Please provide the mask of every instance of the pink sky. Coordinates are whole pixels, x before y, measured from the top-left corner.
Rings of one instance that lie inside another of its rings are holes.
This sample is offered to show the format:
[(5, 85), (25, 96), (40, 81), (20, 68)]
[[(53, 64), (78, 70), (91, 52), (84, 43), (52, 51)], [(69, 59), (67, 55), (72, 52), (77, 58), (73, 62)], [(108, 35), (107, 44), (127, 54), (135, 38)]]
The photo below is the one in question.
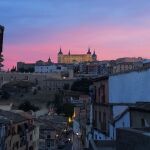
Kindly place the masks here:
[(14, 44), (4, 43), (5, 68), (10, 68), (13, 66), (15, 66), (17, 61), (34, 62), (41, 59), (46, 61), (50, 55), (52, 61), (57, 62), (57, 54), (60, 44), (64, 53), (68, 53), (69, 48), (72, 53), (86, 53), (88, 46), (91, 47), (92, 52), (94, 48), (98, 56), (98, 60), (111, 59), (122, 57), (143, 57), (150, 58), (150, 29), (148, 28), (134, 27), (126, 27), (114, 26), (100, 27), (90, 25), (92, 26), (80, 26), (76, 28), (69, 28), (56, 34), (50, 35), (49, 29), (44, 29), (44, 32), (47, 33), (44, 37), (41, 36), (41, 38), (45, 38), (41, 43), (34, 41), (34, 37), (31, 42), (26, 43), (26, 42)]
[(0, 24), (5, 26), (4, 46), (5, 68), (11, 68), (12, 66), (16, 66), (16, 62), (20, 61), (29, 62), (34, 62), (41, 59), (45, 61), (50, 57), (55, 62), (57, 62), (57, 54), (61, 44), (64, 53), (68, 53), (70, 48), (71, 53), (86, 53), (88, 47), (96, 51), (99, 60), (109, 59), (113, 59), (121, 57), (143, 57), (150, 58), (150, 1), (146, 0), (111, 0), (107, 1), (101, 0), (51, 0), (31, 0), (27, 1), (23, 0), (0, 0)]

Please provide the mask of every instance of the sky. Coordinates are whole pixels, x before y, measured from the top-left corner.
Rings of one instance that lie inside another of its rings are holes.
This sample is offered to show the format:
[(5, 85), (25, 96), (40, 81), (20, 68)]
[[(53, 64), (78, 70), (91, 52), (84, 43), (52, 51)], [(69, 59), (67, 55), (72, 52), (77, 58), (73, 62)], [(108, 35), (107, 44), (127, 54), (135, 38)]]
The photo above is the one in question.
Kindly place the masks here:
[(92, 51), (96, 51), (99, 60), (113, 59), (121, 57), (141, 57), (150, 58), (150, 0), (0, 0), (0, 24), (6, 27), (5, 28), (3, 53), (5, 60), (5, 68), (10, 68), (15, 65), (17, 61), (30, 62), (34, 62), (38, 60), (42, 60), (46, 61), (50, 56), (53, 62), (57, 62), (57, 55), (60, 45), (64, 53), (68, 53), (70, 48), (71, 53), (86, 53), (89, 46)]

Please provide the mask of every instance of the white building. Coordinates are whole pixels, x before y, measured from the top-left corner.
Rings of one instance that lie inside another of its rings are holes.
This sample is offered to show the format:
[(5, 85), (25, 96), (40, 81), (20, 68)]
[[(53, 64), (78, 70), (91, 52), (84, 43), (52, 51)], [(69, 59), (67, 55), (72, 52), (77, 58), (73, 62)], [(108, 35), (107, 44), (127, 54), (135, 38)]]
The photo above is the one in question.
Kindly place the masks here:
[(141, 70), (127, 73), (115, 75), (114, 76), (110, 76), (108, 81), (109, 91), (109, 103), (134, 103), (139, 101), (142, 102), (150, 102), (150, 69), (144, 69), (146, 70)]
[[(96, 128), (94, 128), (93, 133), (93, 139), (96, 140), (115, 140), (116, 138), (116, 129), (118, 128), (131, 127), (135, 128), (139, 128), (147, 126), (150, 127), (150, 108), (145, 108), (149, 105), (150, 101), (150, 68), (146, 68), (148, 69), (139, 70), (110, 76), (106, 79), (105, 77), (105, 83), (107, 84), (104, 84), (104, 80), (102, 79), (97, 82), (97, 88), (96, 86), (97, 95), (95, 96), (101, 95), (103, 94), (99, 92), (102, 86), (104, 90), (103, 96), (106, 100), (102, 103), (102, 99), (98, 97), (97, 100), (99, 103), (95, 110), (93, 110), (95, 119), (93, 120), (96, 120)], [(108, 129), (108, 131), (106, 127), (105, 132), (102, 132), (102, 126), (104, 119), (106, 124), (105, 124)], [(95, 116), (95, 111), (98, 112)], [(140, 104), (141, 108), (139, 108)]]
[(67, 71), (67, 68), (62, 66), (54, 65), (36, 65), (35, 68), (35, 72), (38, 73), (51, 73), (55, 72), (60, 73), (58, 72), (63, 72)]
[(63, 72), (67, 71), (67, 67), (65, 67), (61, 65), (57, 65), (51, 62), (51, 61), (50, 57), (47, 62), (43, 62), (42, 60), (37, 61), (35, 65), (35, 73), (50, 73), (57, 72), (55, 73)]

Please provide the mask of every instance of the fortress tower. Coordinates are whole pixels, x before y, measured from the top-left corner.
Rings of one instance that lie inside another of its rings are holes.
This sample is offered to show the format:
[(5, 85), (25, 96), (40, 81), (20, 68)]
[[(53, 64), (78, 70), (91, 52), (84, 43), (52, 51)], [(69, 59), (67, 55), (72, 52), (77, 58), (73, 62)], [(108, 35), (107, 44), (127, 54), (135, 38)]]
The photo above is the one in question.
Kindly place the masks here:
[(68, 64), (70, 63), (74, 63), (78, 62), (76, 63), (85, 62), (92, 62), (97, 60), (97, 55), (96, 57), (95, 51), (93, 52), (95, 53), (91, 54), (91, 51), (89, 47), (88, 50), (86, 54), (71, 54), (70, 49), (67, 55), (66, 53), (65, 55), (64, 55), (61, 48), (60, 49), (58, 53), (58, 63), (64, 63)]

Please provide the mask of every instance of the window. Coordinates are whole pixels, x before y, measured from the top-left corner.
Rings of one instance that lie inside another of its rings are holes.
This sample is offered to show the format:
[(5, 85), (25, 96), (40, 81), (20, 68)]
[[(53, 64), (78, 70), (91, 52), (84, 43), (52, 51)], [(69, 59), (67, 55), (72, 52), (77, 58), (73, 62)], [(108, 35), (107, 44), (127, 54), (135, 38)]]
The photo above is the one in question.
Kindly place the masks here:
[(51, 136), (49, 135), (47, 135), (47, 139), (50, 139)]
[(95, 134), (95, 140), (97, 140), (97, 134)]
[(95, 124), (97, 127), (97, 111), (95, 111)]
[(47, 141), (47, 147), (50, 147), (50, 141)]
[(27, 76), (25, 76), (25, 80), (29, 80), (29, 77)]
[(124, 128), (125, 126), (125, 122), (123, 120), (122, 125)]
[(94, 120), (96, 120), (96, 109), (94, 112)]
[(100, 92), (101, 96), (101, 102), (104, 103), (105, 103), (106, 99), (105, 92), (105, 85), (102, 85), (101, 88)]
[(145, 127), (145, 119), (142, 118), (141, 121), (141, 126), (144, 127)]
[(107, 113), (103, 112), (103, 121), (102, 126), (102, 130), (106, 131), (106, 114)]
[(32, 140), (32, 133), (30, 136), (30, 140)]
[(101, 125), (101, 112), (99, 112), (99, 121)]
[(51, 147), (54, 147), (55, 146), (54, 141), (55, 140), (51, 140), (50, 144), (51, 142)]
[(100, 86), (98, 90), (98, 94), (100, 97)]
[(30, 145), (29, 150), (34, 150), (32, 145), (31, 147)]
[(93, 91), (93, 98), (95, 102), (96, 100), (96, 86), (94, 86)]
[(19, 146), (19, 142), (16, 142), (16, 147), (18, 150)]

